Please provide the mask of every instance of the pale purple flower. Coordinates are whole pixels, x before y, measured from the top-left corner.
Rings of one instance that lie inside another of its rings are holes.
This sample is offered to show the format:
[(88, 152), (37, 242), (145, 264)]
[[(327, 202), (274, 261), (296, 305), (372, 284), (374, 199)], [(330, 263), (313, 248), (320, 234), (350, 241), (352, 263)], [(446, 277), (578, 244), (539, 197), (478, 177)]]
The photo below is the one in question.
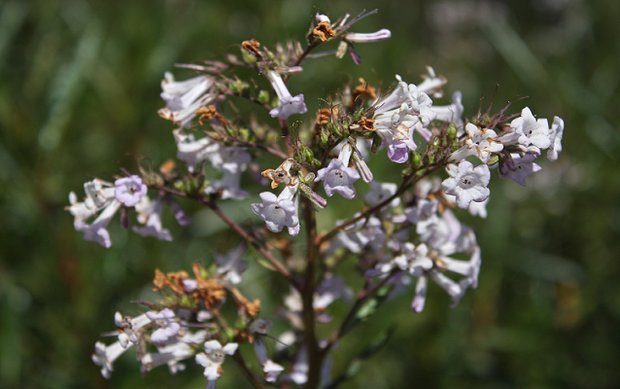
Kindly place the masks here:
[(330, 197), (335, 193), (337, 193), (346, 198), (351, 199), (355, 197), (356, 193), (353, 183), (360, 178), (359, 174), (355, 169), (345, 166), (340, 159), (332, 159), (327, 167), (318, 170), (315, 182), (322, 181), (326, 195)]
[(156, 324), (159, 328), (151, 334), (151, 341), (156, 345), (162, 345), (167, 343), (171, 339), (175, 338), (179, 332), (181, 328), (180, 324), (177, 322), (175, 313), (170, 308), (166, 308), (158, 312), (150, 311), (146, 313), (147, 317)]
[(116, 200), (114, 200), (108, 204), (93, 222), (90, 225), (82, 220), (75, 220), (74, 225), (75, 229), (83, 233), (83, 238), (88, 241), (94, 241), (106, 248), (111, 247), (112, 242), (108, 231), (107, 226), (113, 217), (120, 208), (122, 204)]
[(238, 347), (238, 343), (229, 343), (224, 346), (222, 346), (220, 342), (216, 340), (210, 340), (204, 343), (205, 352), (196, 355), (195, 359), (198, 364), (204, 367), (204, 375), (209, 382), (213, 382), (220, 378), (220, 374), (219, 370), (225, 359), (225, 355), (233, 355), (236, 351)]
[[(463, 117), (464, 108), (462, 104), (462, 93), (458, 91), (453, 93), (452, 98), (452, 104), (445, 106), (432, 106), (431, 109), (434, 112), (435, 116), (434, 120), (437, 120), (455, 124), (457, 128), (462, 130), (463, 124), (462, 115)], [(421, 88), (422, 84), (418, 87)]]
[(271, 70), (265, 74), (271, 84), (279, 99), (280, 105), (270, 111), (270, 116), (282, 120), (287, 120), (290, 115), (297, 114), (302, 114), (307, 112), (307, 108), (304, 101), (304, 95), (300, 94), (296, 96), (292, 96), (283, 80), (278, 72)]
[(407, 242), (402, 247), (402, 253), (393, 259), (394, 263), (402, 270), (407, 272), (412, 276), (417, 277), (422, 275), (433, 267), (433, 263), (429, 256), (429, 252), (428, 248), (424, 243), (417, 245)]
[(298, 354), (291, 371), (287, 377), (294, 383), (298, 385), (302, 385), (307, 382), (308, 376), (309, 367), (306, 349), (304, 347)]
[(368, 158), (368, 152), (366, 144), (362, 138), (358, 138), (353, 145), (348, 139), (342, 142), (332, 149), (331, 155), (335, 152), (338, 157), (343, 163), (344, 165), (349, 166), (351, 162), (364, 182), (369, 183), (374, 179), (373, 175), (364, 158)]
[(185, 366), (178, 362), (190, 358), (196, 354), (195, 348), (204, 342), (207, 335), (207, 331), (198, 331), (194, 333), (188, 332), (178, 338), (172, 343), (167, 344), (163, 346), (157, 346), (157, 352), (148, 352), (142, 355), (140, 360), (143, 372), (147, 372), (162, 365), (167, 365), (172, 374), (184, 370)]
[(428, 274), (431, 279), (443, 289), (451, 297), (452, 303), (452, 307), (456, 306), (460, 301), (464, 295), (467, 288), (460, 283), (454, 281), (442, 273), (438, 271), (430, 271)]
[(205, 190), (205, 193), (210, 194), (219, 193), (222, 200), (228, 199), (241, 200), (248, 197), (250, 193), (240, 188), (241, 173), (232, 173), (225, 171), (220, 180), (211, 181)]
[(382, 247), (386, 240), (386, 235), (379, 218), (373, 216), (367, 219), (362, 219), (350, 226), (339, 232), (334, 241), (334, 246), (343, 246), (353, 253), (361, 253), (366, 247), (370, 247), (373, 251), (377, 251)]
[(197, 280), (188, 278), (182, 280), (182, 284), (184, 291), (191, 293), (192, 292), (197, 289), (198, 285), (198, 284)]
[(317, 24), (323, 22), (331, 23), (330, 19), (327, 15), (323, 14), (321, 14), (317, 12), (315, 15), (315, 20)]
[(284, 371), (284, 367), (276, 363), (269, 359), (263, 364), (263, 371), (265, 375), (265, 380), (270, 383), (274, 383), (282, 372)]
[(166, 196), (165, 199), (171, 208), (174, 216), (178, 224), (182, 226), (186, 226), (190, 223), (190, 219), (183, 209), (175, 199), (170, 196)]
[(423, 275), (417, 279), (414, 297), (411, 304), (411, 307), (414, 312), (419, 313), (423, 311), (425, 304), (428, 285), (428, 277)]
[(361, 177), (364, 182), (368, 183), (372, 182), (374, 177), (372, 172), (358, 150), (353, 150), (352, 159), (354, 165)]
[(218, 152), (220, 145), (216, 143), (210, 138), (206, 137), (196, 140), (193, 134), (186, 134), (181, 127), (180, 129), (174, 130), (173, 133), (177, 147), (177, 157), (186, 163), (190, 172), (194, 172), (195, 168), (202, 162), (208, 159), (213, 154)]
[(213, 167), (225, 173), (238, 174), (246, 170), (248, 163), (252, 160), (251, 156), (246, 149), (239, 147), (228, 147), (220, 146), (207, 156)]
[(405, 104), (404, 110), (413, 105), (414, 99), (409, 89), (409, 85), (398, 75), (396, 75), (397, 85), (390, 94), (378, 100), (374, 105), (377, 107), (375, 111), (375, 120), (381, 115), (394, 110), (400, 110), (403, 104)]
[[(85, 240), (94, 241), (107, 248), (111, 247), (111, 241), (107, 226), (113, 217), (120, 208), (122, 204), (116, 199), (114, 186), (110, 183), (99, 179), (95, 179), (85, 183), (84, 188), (86, 196), (83, 202), (78, 202), (75, 193), (71, 192), (69, 196), (70, 205), (66, 208), (74, 217), (74, 228), (78, 231), (82, 232)], [(97, 215), (93, 222), (89, 224), (87, 220)]]
[(174, 374), (185, 369), (184, 363), (183, 365), (179, 361), (190, 358), (195, 355), (194, 349), (186, 343), (181, 341), (178, 341), (158, 348), (158, 352), (150, 352), (143, 354), (140, 360), (143, 372), (147, 372), (155, 368), (163, 365), (167, 365), (171, 373)]
[(475, 287), (477, 286), (481, 262), (480, 247), (475, 247), (470, 257), (469, 261), (460, 260), (447, 256), (440, 255), (436, 263), (439, 269), (447, 271), (465, 276), (464, 281), (460, 286)]
[(135, 175), (131, 175), (131, 176), (118, 179), (114, 182), (115, 190), (115, 198), (127, 207), (134, 207), (147, 192), (147, 187), (139, 176)]
[(551, 127), (549, 135), (550, 139), (550, 146), (547, 152), (547, 158), (552, 161), (557, 160), (559, 154), (562, 150), (562, 140), (564, 128), (564, 121), (559, 116), (555, 116)]
[(222, 255), (215, 254), (215, 259), (218, 274), (223, 275), (224, 279), (225, 279), (233, 284), (238, 284), (242, 281), (241, 274), (247, 270), (249, 264), (243, 258), (246, 252), (246, 245), (241, 244), (224, 254)]
[[(341, 277), (333, 276), (327, 276), (318, 286), (313, 297), (313, 309), (321, 313), (317, 317), (318, 322), (326, 323), (330, 321), (331, 317), (324, 311), (335, 301), (339, 299), (343, 299), (347, 300), (351, 298), (352, 293)], [(286, 308), (286, 315), (294, 328), (303, 328), (303, 322), (301, 316), (303, 305), (302, 299), (300, 293), (295, 289), (291, 289), (290, 293), (284, 298), (284, 305)]]
[(210, 312), (206, 310), (199, 310), (196, 316), (197, 321), (201, 323), (212, 319), (213, 318), (213, 314)]
[(335, 301), (342, 298), (346, 300), (351, 298), (352, 293), (346, 284), (343, 278), (337, 276), (327, 275), (318, 286), (315, 293), (313, 301), (313, 306), (315, 310), (324, 310)]
[[(427, 73), (422, 76), (423, 80), (420, 84), (417, 85), (419, 91), (425, 93), (434, 97), (439, 98), (443, 96), (443, 87), (447, 82), (444, 76), (437, 76), (433, 68), (429, 66), (426, 67)], [(460, 92), (456, 92), (453, 96), (453, 102), (455, 101), (455, 97), (457, 93), (459, 94), (458, 98), (458, 102), (460, 105)]]
[[(89, 224), (82, 222), (78, 222), (74, 224), (75, 230), (83, 233), (83, 239), (87, 241), (93, 241), (97, 243), (106, 248), (110, 248), (112, 244), (111, 238), (108, 230), (107, 229), (107, 225), (112, 218), (105, 218), (107, 219), (97, 220), (91, 224)], [(113, 203), (115, 206), (114, 212), (120, 208), (120, 203)]]
[(416, 206), (410, 207), (405, 209), (405, 214), (408, 221), (413, 224), (417, 224), (428, 220), (435, 215), (436, 215), (438, 207), (438, 202), (435, 200), (428, 200), (423, 198), (417, 199)]
[[(271, 383), (275, 382), (280, 374), (284, 371), (284, 367), (272, 361), (267, 355), (267, 349), (261, 335), (267, 334), (270, 323), (266, 320), (259, 319), (252, 324), (249, 330), (254, 333), (254, 343), (253, 341), (254, 350), (258, 360), (262, 366), (266, 381)], [(255, 327), (259, 327), (257, 331)]]
[(388, 145), (388, 158), (392, 161), (400, 164), (405, 163), (408, 159), (411, 148), (406, 141), (396, 140)]
[(416, 224), (416, 232), (420, 235), (420, 239), (430, 247), (445, 255), (449, 255), (459, 252), (469, 252), (477, 245), (474, 233), (470, 228), (460, 223), (451, 210), (445, 210), (441, 216), (434, 215), (427, 220)]
[(447, 170), (450, 176), (442, 182), (442, 188), (448, 194), (455, 195), (459, 207), (467, 209), (472, 201), (484, 201), (489, 197), (490, 193), (488, 186), (490, 179), (490, 172), (488, 166), (483, 164), (475, 167), (468, 160), (462, 160), (458, 166), (453, 164), (448, 165)]
[(162, 222), (161, 218), (163, 209), (163, 204), (162, 199), (158, 197), (154, 202), (145, 195), (136, 205), (135, 208), (137, 212), (137, 219), (140, 224), (139, 226), (133, 226), (133, 231), (142, 236), (150, 236), (160, 240), (171, 241), (172, 237), (170, 231), (162, 226)]
[[(393, 183), (381, 183), (376, 181), (370, 182), (371, 190), (365, 194), (364, 199), (368, 205), (375, 206), (379, 204), (396, 193), (398, 186)], [(400, 198), (396, 196), (389, 204), (390, 207), (398, 207), (400, 204)]]
[(534, 162), (539, 155), (536, 153), (526, 153), (522, 156), (515, 154), (511, 154), (511, 157), (501, 163), (499, 171), (501, 176), (505, 178), (509, 178), (521, 185), (525, 186), (526, 182), (526, 178), (532, 174), (542, 170), (542, 167)]
[(400, 76), (396, 76), (398, 83), (396, 88), (388, 95), (375, 103), (376, 108), (374, 113), (375, 127), (377, 133), (388, 148), (388, 158), (397, 163), (404, 163), (408, 158), (408, 150), (415, 150), (417, 146), (413, 140), (413, 131), (418, 131), (426, 139), (430, 138), (430, 132), (426, 127), (435, 116), (431, 108), (432, 102), (429, 96), (422, 92), (413, 84), (408, 84), (402, 80)]
[(261, 199), (262, 203), (255, 203), (251, 204), (251, 208), (254, 213), (262, 217), (265, 222), (268, 229), (273, 232), (280, 232), (285, 227), (287, 227), (289, 234), (294, 236), (298, 234), (300, 230), (299, 220), (297, 206), (294, 200), (297, 190), (297, 186), (293, 187), (286, 186), (279, 196), (277, 196), (271, 192), (263, 192), (259, 195)]

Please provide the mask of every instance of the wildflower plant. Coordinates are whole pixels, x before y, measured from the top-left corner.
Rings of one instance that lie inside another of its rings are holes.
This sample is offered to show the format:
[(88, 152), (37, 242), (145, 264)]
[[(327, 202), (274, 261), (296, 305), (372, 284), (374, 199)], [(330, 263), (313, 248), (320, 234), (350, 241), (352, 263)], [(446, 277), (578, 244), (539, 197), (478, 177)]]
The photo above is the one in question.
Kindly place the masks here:
[[(348, 377), (348, 372), (332, 372), (330, 360), (342, 338), (396, 294), (410, 294), (412, 312), (423, 313), (428, 288), (441, 287), (455, 306), (469, 289), (477, 288), (482, 255), (473, 230), (458, 220), (463, 213), (486, 218), (490, 178), (496, 174), (525, 186), (526, 178), (543, 168), (537, 162), (544, 149), (550, 161), (558, 158), (565, 123), (556, 116), (552, 122), (534, 116), (529, 107), (516, 114), (481, 112), (466, 118), (460, 92), (454, 92), (448, 104), (435, 103), (443, 96), (447, 81), (430, 67), (416, 85), (396, 75), (393, 88), (381, 92), (361, 78), (357, 85), (346, 85), (311, 113), (301, 92), (289, 89), (289, 80), (319, 58), (350, 56), (354, 64), (362, 64), (356, 45), (390, 39), (389, 29), (368, 33), (352, 32), (355, 23), (375, 11), (352, 17), (347, 15), (334, 22), (326, 15), (316, 14), (304, 43), (290, 42), (268, 47), (253, 39), (240, 43), (240, 54), (227, 56), (225, 60), (178, 66), (194, 72), (196, 76), (180, 81), (167, 72), (161, 84), (164, 106), (158, 113), (172, 124), (177, 160), (164, 161), (158, 171), (142, 166), (138, 173), (117, 178), (113, 182), (97, 179), (85, 183), (82, 202), (71, 192), (67, 209), (74, 217), (75, 229), (106, 248), (113, 244), (107, 227), (116, 214), (124, 226), (139, 234), (170, 242), (174, 236), (163, 224), (162, 214), (168, 207), (182, 227), (191, 221), (177, 200), (197, 202), (226, 224), (240, 241), (212, 262), (170, 272), (155, 269), (153, 286), (160, 299), (144, 303), (143, 313), (132, 317), (117, 312), (114, 319), (116, 341), (96, 343), (92, 359), (107, 379), (112, 373), (116, 358), (133, 349), (143, 373), (165, 364), (173, 374), (184, 370), (187, 363), (202, 368), (207, 388), (214, 388), (230, 362), (237, 364), (253, 387), (302, 385), (307, 388), (334, 387)], [(251, 266), (263, 266), (286, 282), (290, 289), (273, 312), (261, 312), (261, 301), (244, 294), (244, 271)], [(334, 197), (363, 199), (364, 206), (325, 230), (317, 229), (317, 221)], [(245, 210), (252, 223), (242, 225), (224, 212), (220, 204), (249, 198), (253, 202)], [(372, 159), (383, 159), (402, 175), (400, 182), (383, 182), (368, 166)], [(353, 289), (340, 274), (343, 261), (355, 261), (362, 287)], [(256, 110), (248, 119), (233, 108), (238, 98), (251, 102)], [(329, 307), (339, 299), (348, 305), (348, 312), (340, 318)], [(264, 188), (259, 194), (244, 183), (252, 181)], [(337, 50), (317, 51), (334, 41)], [(275, 322), (286, 331), (273, 332), (271, 324)]]

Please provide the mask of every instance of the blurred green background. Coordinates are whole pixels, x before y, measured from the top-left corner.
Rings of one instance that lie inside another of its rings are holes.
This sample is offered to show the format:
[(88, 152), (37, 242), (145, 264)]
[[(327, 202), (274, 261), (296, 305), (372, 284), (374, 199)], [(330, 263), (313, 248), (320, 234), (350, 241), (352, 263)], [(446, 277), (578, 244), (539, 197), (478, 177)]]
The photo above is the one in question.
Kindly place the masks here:
[[(184, 0), (122, 1), (5, 0), (0, 2), (0, 240), (0, 388), (167, 387), (204, 387), (200, 370), (193, 367), (173, 378), (163, 367), (142, 378), (136, 361), (127, 356), (118, 361), (112, 380), (104, 381), (89, 357), (100, 334), (113, 328), (113, 311), (139, 312), (129, 301), (148, 294), (153, 269), (187, 269), (194, 260), (206, 261), (226, 246), (212, 244), (213, 237), (228, 234), (208, 213), (198, 213), (191, 228), (183, 231), (169, 222), (177, 243), (156, 242), (124, 231), (115, 222), (112, 231), (113, 247), (107, 250), (80, 238), (65, 207), (69, 190), (81, 194), (81, 183), (94, 177), (110, 178), (124, 167), (135, 171), (137, 159), (160, 163), (175, 153), (170, 124), (158, 118), (160, 78), (174, 63), (198, 61), (238, 51), (238, 42), (253, 37), (268, 45), (282, 39), (303, 39), (312, 15), (319, 9), (335, 19), (344, 13), (379, 8), (379, 14), (356, 25), (355, 32), (391, 28), (394, 37), (387, 42), (358, 46), (365, 63), (356, 68), (348, 58), (309, 62), (293, 83), (294, 90), (305, 92), (310, 109), (317, 109), (317, 99), (361, 75), (370, 83), (389, 86), (396, 72), (413, 83), (429, 64), (450, 80), (446, 91), (463, 90), (467, 115), (475, 114), (481, 96), (498, 108), (512, 100), (515, 112), (528, 104), (539, 117), (562, 116), (566, 123), (563, 153), (556, 163), (543, 162), (544, 169), (524, 189), (511, 182), (495, 180), (487, 220), (469, 220), (477, 230), (484, 253), (479, 289), (469, 292), (458, 308), (450, 309), (447, 296), (433, 287), (423, 315), (409, 312), (410, 293), (382, 307), (377, 316), (354, 331), (336, 351), (334, 372), (341, 372), (347, 356), (360, 350), (364, 341), (381, 335), (379, 329), (395, 325), (389, 344), (371, 360), (363, 362), (358, 375), (343, 388), (466, 387), (619, 387), (620, 377), (617, 362), (620, 357), (620, 176), (618, 169), (620, 134), (614, 123), (619, 101), (620, 63), (619, 2), (600, 0), (415, 1), (401, 2), (342, 1), (335, 4), (306, 1), (217, 2)], [(262, 296), (269, 277), (252, 269), (247, 290)], [(234, 363), (229, 366), (220, 387), (242, 387)], [(236, 216), (251, 219), (242, 210)]]

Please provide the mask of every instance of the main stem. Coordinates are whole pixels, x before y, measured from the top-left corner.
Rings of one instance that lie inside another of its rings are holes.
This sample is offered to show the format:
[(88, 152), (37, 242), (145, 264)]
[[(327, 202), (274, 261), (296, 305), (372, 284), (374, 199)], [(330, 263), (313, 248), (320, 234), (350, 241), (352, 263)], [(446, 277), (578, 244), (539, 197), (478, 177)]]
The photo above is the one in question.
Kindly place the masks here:
[(317, 389), (320, 382), (320, 373), (322, 360), (315, 329), (316, 321), (314, 307), (314, 297), (316, 286), (315, 276), (319, 253), (318, 247), (315, 243), (317, 233), (316, 228), (316, 219), (314, 209), (311, 202), (307, 198), (302, 197), (303, 209), (307, 235), (307, 263), (304, 276), (304, 282), (301, 289), (303, 306), (304, 338), (308, 359), (308, 379), (305, 386), (306, 389)]

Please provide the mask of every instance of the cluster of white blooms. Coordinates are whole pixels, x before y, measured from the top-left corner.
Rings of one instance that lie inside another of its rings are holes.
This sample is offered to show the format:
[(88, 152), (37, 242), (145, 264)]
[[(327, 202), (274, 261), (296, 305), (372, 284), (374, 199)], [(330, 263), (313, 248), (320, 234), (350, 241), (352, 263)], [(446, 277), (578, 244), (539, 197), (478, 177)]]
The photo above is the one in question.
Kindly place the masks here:
[[(112, 243), (107, 226), (121, 207), (132, 208), (136, 209), (138, 225), (134, 226), (133, 230), (141, 236), (152, 236), (162, 240), (172, 240), (170, 232), (162, 226), (161, 217), (164, 201), (170, 205), (179, 224), (184, 225), (188, 224), (187, 217), (176, 201), (168, 196), (161, 195), (152, 201), (147, 195), (147, 187), (139, 176), (133, 175), (117, 179), (113, 184), (99, 179), (95, 179), (84, 184), (85, 198), (82, 202), (78, 202), (75, 193), (71, 192), (69, 196), (70, 205), (66, 208), (74, 217), (74, 226), (77, 231), (83, 232), (85, 240), (92, 240), (107, 248), (111, 247)], [(97, 215), (91, 223), (86, 222)]]
[[(92, 356), (93, 362), (101, 367), (101, 373), (106, 378), (110, 378), (115, 360), (135, 345), (140, 345), (138, 355), (144, 372), (161, 365), (168, 365), (170, 371), (174, 373), (185, 368), (179, 361), (192, 357), (195, 353), (196, 345), (203, 343), (207, 335), (207, 331), (199, 331), (192, 333), (182, 328), (183, 320), (172, 310), (166, 308), (160, 311), (149, 311), (136, 317), (123, 316), (120, 312), (116, 312), (114, 320), (117, 327), (117, 341), (108, 345), (98, 341), (95, 346), (95, 352)], [(157, 352), (148, 352), (142, 351), (147, 341), (156, 346)]]
[[(172, 123), (179, 164), (167, 160), (157, 172), (141, 167), (142, 176), (123, 176), (112, 183), (97, 179), (84, 183), (85, 199), (80, 203), (72, 191), (67, 209), (74, 217), (74, 228), (106, 248), (112, 246), (107, 226), (120, 209), (122, 223), (127, 229), (129, 213), (135, 213), (137, 222), (130, 227), (138, 234), (168, 241), (173, 237), (162, 221), (164, 205), (168, 205), (180, 225), (188, 225), (188, 218), (175, 199), (195, 200), (218, 217), (245, 243), (217, 256), (209, 268), (195, 263), (193, 278), (183, 271), (164, 274), (157, 269), (154, 281), (155, 290), (168, 292), (162, 301), (148, 306), (151, 310), (134, 318), (115, 314), (118, 340), (109, 345), (98, 342), (93, 359), (107, 379), (117, 358), (134, 344), (143, 372), (165, 364), (173, 374), (185, 368), (181, 362), (192, 358), (203, 368), (208, 388), (214, 389), (227, 356), (233, 356), (256, 387), (259, 380), (244, 361), (243, 342), (252, 344), (263, 380), (272, 385), (306, 384), (310, 387), (330, 386), (330, 352), (357, 321), (369, 314), (387, 297), (412, 289), (411, 310), (423, 312), (430, 283), (446, 291), (454, 307), (469, 290), (477, 287), (482, 255), (473, 229), (458, 221), (460, 211), (486, 219), (492, 170), (525, 186), (526, 177), (542, 169), (535, 161), (545, 149), (549, 160), (556, 160), (562, 149), (564, 121), (556, 116), (551, 125), (525, 107), (518, 117), (505, 115), (505, 109), (493, 116), (465, 117), (461, 92), (454, 92), (448, 104), (435, 104), (443, 98), (447, 80), (429, 67), (418, 84), (408, 83), (397, 74), (394, 89), (379, 92), (362, 78), (356, 87), (349, 85), (327, 99), (311, 118), (303, 93), (291, 94), (287, 79), (304, 70), (301, 63), (312, 58), (350, 55), (355, 64), (362, 63), (355, 44), (389, 39), (392, 33), (385, 28), (371, 33), (350, 32), (351, 26), (372, 12), (352, 18), (348, 14), (333, 23), (327, 15), (317, 14), (307, 36), (306, 49), (294, 41), (268, 49), (255, 40), (241, 42), (242, 58), (230, 54), (226, 62), (206, 61), (204, 65), (183, 65), (199, 74), (181, 82), (167, 72), (161, 84), (165, 106), (158, 114)], [(261, 317), (261, 302), (244, 297), (242, 275), (249, 267), (247, 248), (262, 259), (258, 263), (280, 275), (291, 287), (275, 314), (287, 325), (270, 357), (267, 345), (270, 321)], [(335, 223), (322, 223), (323, 210), (344, 200), (363, 205)], [(317, 326), (338, 320), (331, 305), (340, 299), (344, 305), (354, 300), (335, 333), (322, 339), (324, 331), (315, 331)], [(341, 277), (339, 263), (353, 259), (362, 282), (357, 292), (347, 284), (353, 276)], [(403, 177), (400, 183), (382, 182), (373, 159), (380, 159)], [(252, 217), (230, 217), (220, 202), (251, 198), (239, 208)], [(264, 110), (263, 115), (245, 115), (233, 99), (245, 99)], [(329, 40), (338, 42), (338, 50), (309, 53)], [(219, 309), (227, 302), (237, 305), (235, 310)], [(255, 78), (246, 80), (248, 68), (255, 71)], [(237, 315), (231, 321), (225, 317), (231, 310)], [(389, 160), (376, 156), (385, 149)], [(306, 240), (294, 241), (303, 230)], [(277, 169), (265, 168), (281, 161)], [(270, 190), (255, 190), (270, 184)]]

